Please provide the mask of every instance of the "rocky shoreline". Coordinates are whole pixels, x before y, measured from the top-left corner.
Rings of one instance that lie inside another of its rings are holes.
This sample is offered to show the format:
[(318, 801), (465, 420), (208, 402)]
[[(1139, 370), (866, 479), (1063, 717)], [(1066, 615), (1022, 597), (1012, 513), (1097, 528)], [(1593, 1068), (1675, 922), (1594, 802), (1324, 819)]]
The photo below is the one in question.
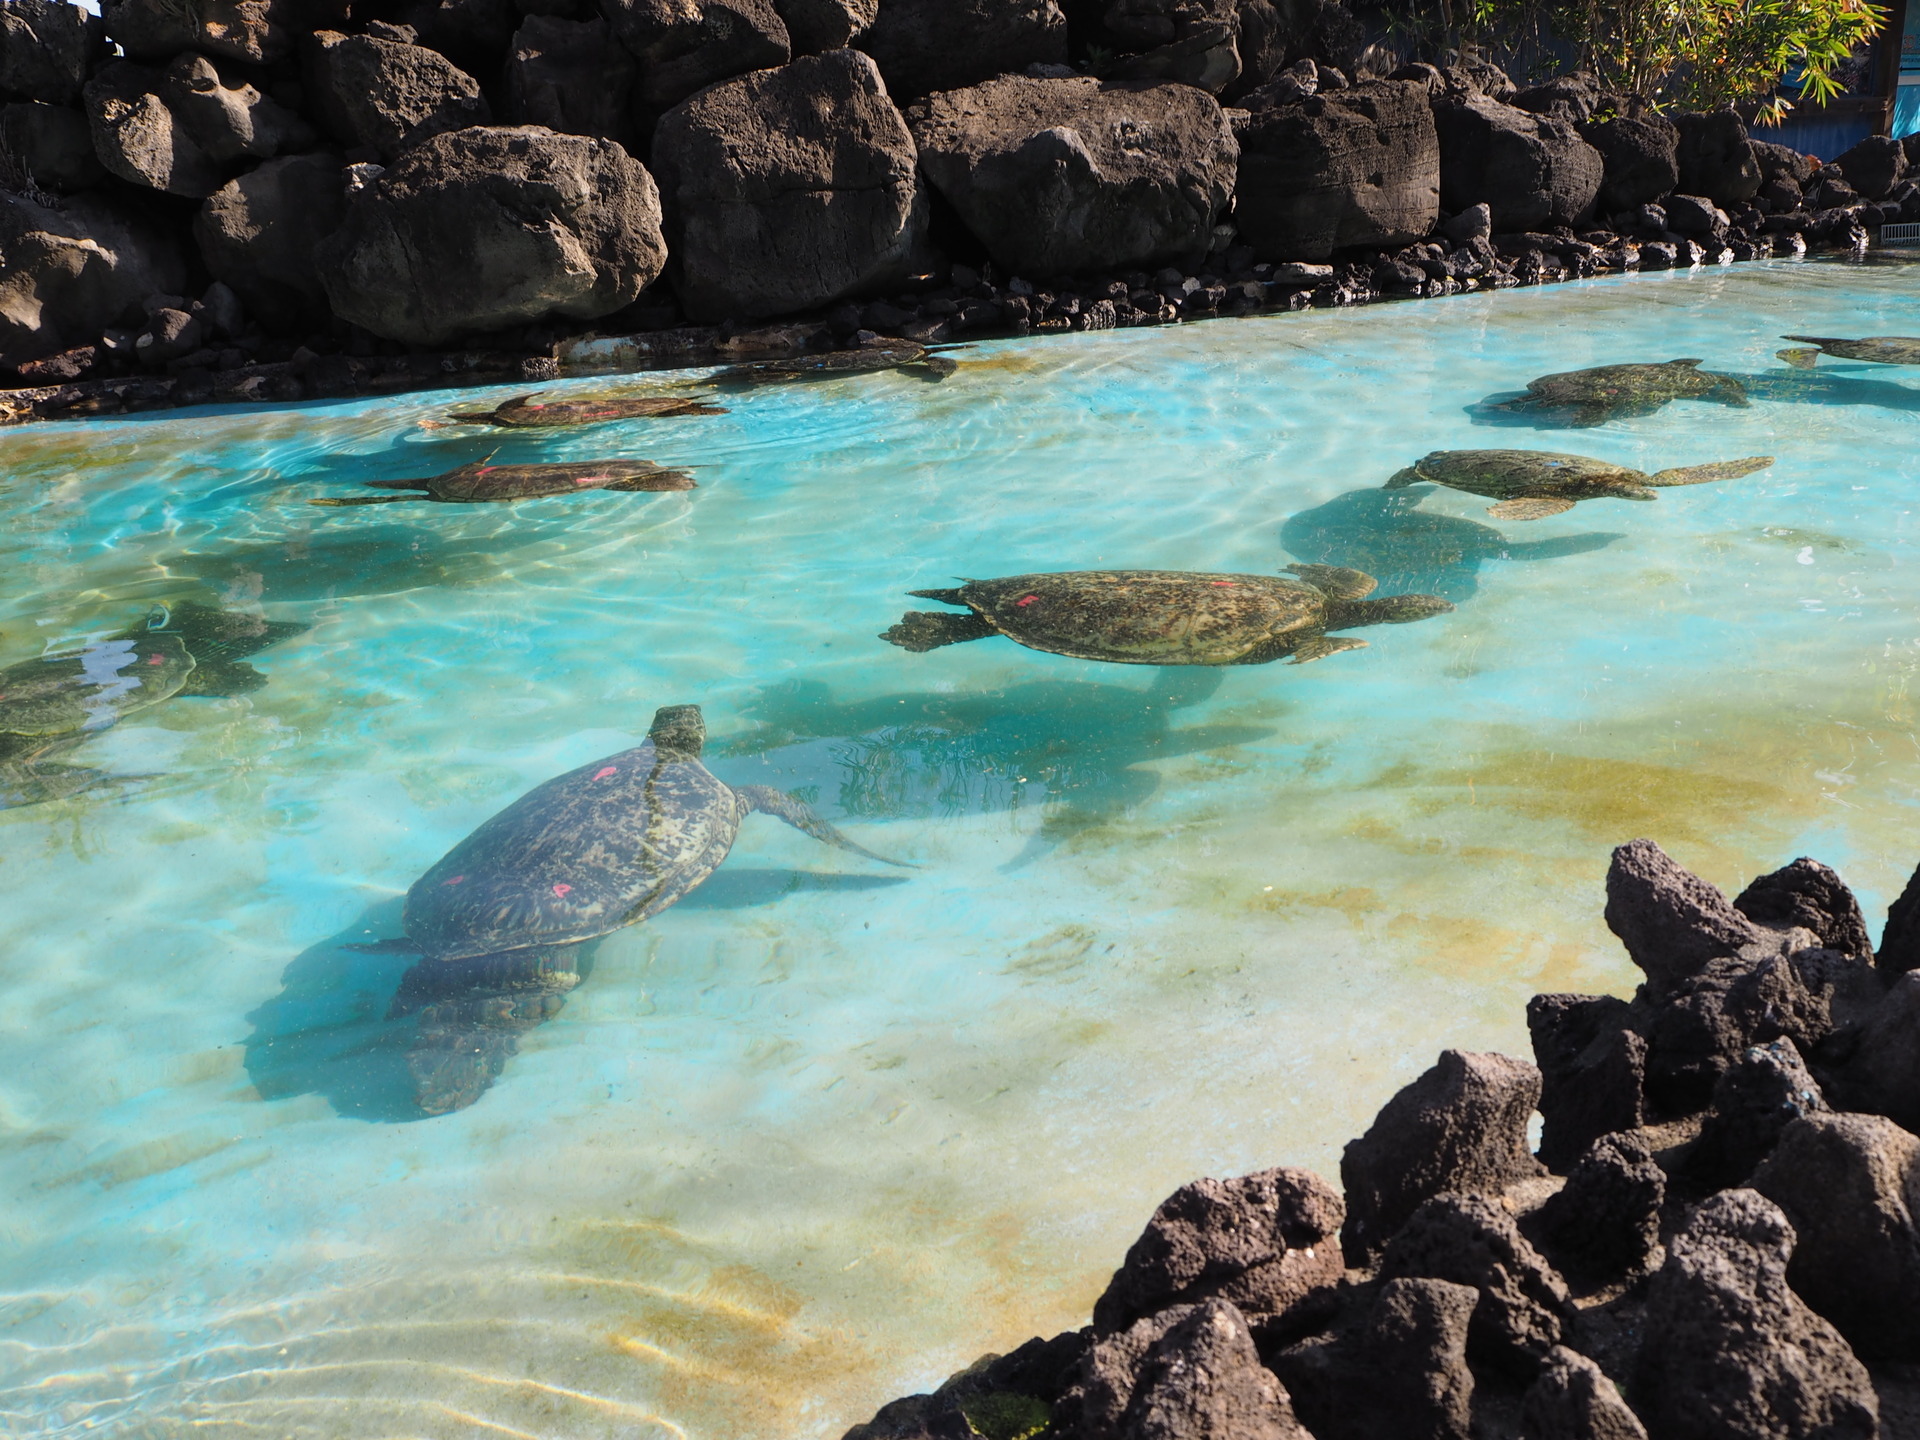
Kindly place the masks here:
[(1750, 137), (1736, 114), (1642, 115), (1577, 72), (1524, 88), (1484, 62), (1433, 64), (1389, 50), (1336, 2), (1281, 10), (1261, 0), (499, 0), (114, 0), (99, 18), (62, 0), (0, 0), (0, 377), (0, 423), (209, 403), (272, 402), (778, 357), (893, 338), (925, 343), (1154, 324), (1554, 282), (1585, 275), (1867, 247), (1881, 223), (1920, 221), (1920, 147), (1876, 137), (1825, 163)]
[(1185, 1185), (1159, 1206), (1094, 1308), (1090, 1326), (980, 1360), (933, 1392), (892, 1401), (846, 1440), (1809, 1440), (1920, 1437), (1920, 994), (1920, 872), (1892, 907), (1876, 954), (1856, 900), (1833, 871), (1806, 858), (1754, 881), (1732, 902), (1644, 839), (1614, 851), (1604, 916), (1646, 978), (1633, 998), (1540, 994), (1527, 1007), (1535, 1061), (1453, 1051), (1393, 1097), (1342, 1157), (1339, 1189), (1308, 1170), (1285, 1168)]

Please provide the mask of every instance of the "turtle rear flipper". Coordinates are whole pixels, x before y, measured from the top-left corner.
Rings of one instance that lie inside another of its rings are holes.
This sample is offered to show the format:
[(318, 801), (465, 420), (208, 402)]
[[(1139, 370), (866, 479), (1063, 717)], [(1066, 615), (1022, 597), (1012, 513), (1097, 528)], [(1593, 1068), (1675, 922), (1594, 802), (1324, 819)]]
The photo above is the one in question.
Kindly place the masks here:
[(1321, 635), (1299, 645), (1293, 652), (1289, 664), (1306, 664), (1340, 652), (1369, 647), (1367, 641), (1350, 637)]
[(1646, 484), (1663, 488), (1704, 483), (1740, 477), (1768, 467), (1774, 462), (1774, 457), (1761, 457), (1757, 456), (1686, 467), (1672, 468), (1660, 471), (1647, 478)]
[(968, 642), (991, 637), (998, 632), (984, 620), (970, 613), (910, 612), (878, 637), (911, 652), (922, 653), (948, 645)]
[(1541, 498), (1521, 498), (1503, 501), (1489, 508), (1486, 513), (1493, 518), (1521, 521), (1542, 518), (1561, 513), (1573, 508), (1576, 502), (1563, 498)]
[(1284, 567), (1284, 572), (1293, 575), (1313, 586), (1331, 599), (1340, 600), (1358, 600), (1370, 595), (1377, 587), (1378, 581), (1372, 576), (1356, 569), (1320, 564), (1297, 564)]
[(176, 695), (182, 697), (225, 698), (251, 693), (265, 686), (269, 677), (245, 662), (199, 662)]
[(404, 495), (318, 498), (309, 500), (308, 504), (325, 507), (340, 507), (378, 505), (430, 500), (432, 497), (426, 494), (410, 494)]
[(916, 363), (916, 368), (924, 372), (924, 378), (932, 382), (938, 382), (955, 373), (959, 367), (957, 362), (941, 356), (930, 356)]
[(1776, 352), (1777, 357), (1793, 368), (1804, 370), (1812, 370), (1816, 368), (1817, 359), (1824, 352), (1816, 348), (1788, 348)]
[(892, 860), (868, 850), (851, 840), (817, 815), (806, 803), (771, 786), (738, 786), (731, 789), (749, 811), (773, 815), (818, 840), (880, 862), (904, 868), (917, 868), (908, 863)]
[(608, 483), (597, 488), (609, 491), (628, 492), (670, 492), (691, 490), (697, 488), (694, 477), (682, 470), (661, 469), (653, 472)]

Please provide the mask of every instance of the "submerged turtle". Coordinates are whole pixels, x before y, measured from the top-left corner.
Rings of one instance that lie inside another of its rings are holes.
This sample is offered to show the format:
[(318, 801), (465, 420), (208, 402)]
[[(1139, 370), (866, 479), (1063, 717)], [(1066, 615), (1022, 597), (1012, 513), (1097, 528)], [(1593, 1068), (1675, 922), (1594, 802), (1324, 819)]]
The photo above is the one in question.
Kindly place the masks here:
[(403, 981), (391, 1013), (421, 1015), (409, 1062), (420, 1109), (437, 1115), (472, 1104), (499, 1073), (523, 1031), (552, 1016), (581, 977), (574, 961), (580, 944), (660, 913), (701, 883), (725, 859), (746, 814), (773, 815), (823, 842), (893, 865), (845, 837), (800, 800), (765, 786), (726, 786), (700, 763), (706, 729), (698, 705), (659, 708), (644, 744), (575, 769), (534, 788), (460, 842), (409, 888), (403, 911), (404, 940), (379, 945), (424, 956)]
[(1332, 566), (1298, 565), (1286, 568), (1296, 579), (1262, 575), (1143, 571), (1065, 572), (968, 581), (958, 589), (913, 591), (915, 596), (968, 607), (969, 613), (909, 612), (879, 638), (916, 653), (999, 634), (1029, 648), (1086, 659), (1161, 666), (1263, 664), (1289, 656), (1296, 665), (1368, 644), (1326, 632), (1382, 623), (1406, 623), (1453, 610), (1451, 603), (1434, 595), (1403, 595), (1367, 600), (1377, 582), (1364, 572)]
[(750, 385), (826, 378), (894, 369), (913, 368), (931, 380), (942, 380), (956, 371), (957, 363), (916, 342), (894, 339), (883, 344), (727, 366), (712, 377), (713, 382), (722, 385)]
[(625, 419), (721, 415), (728, 410), (693, 398), (660, 396), (569, 400), (534, 404), (539, 392), (506, 400), (488, 412), (449, 412), (448, 421), (519, 428), (540, 427), (571, 427)]
[(1774, 457), (1753, 457), (1664, 470), (1650, 475), (1606, 461), (1577, 455), (1519, 450), (1434, 451), (1391, 477), (1383, 488), (1390, 490), (1428, 482), (1499, 500), (1487, 513), (1497, 519), (1530, 520), (1562, 513), (1581, 501), (1608, 498), (1649, 501), (1657, 498), (1654, 490), (1736, 478), (1770, 466)]
[(1777, 357), (1798, 369), (1814, 369), (1820, 353), (1851, 360), (1893, 365), (1920, 365), (1920, 338), (1891, 336), (1867, 337), (1856, 339), (1788, 335), (1783, 337), (1814, 348), (1780, 350)]
[(482, 460), (426, 479), (369, 481), (365, 483), (379, 489), (426, 492), (419, 494), (311, 499), (309, 504), (333, 507), (375, 505), (421, 501), (445, 503), (507, 503), (574, 493), (587, 489), (632, 492), (684, 491), (696, 488), (694, 479), (684, 471), (666, 468), (644, 460), (607, 460), (590, 462), (494, 465)]
[(1661, 363), (1617, 364), (1543, 376), (1527, 383), (1528, 394), (1496, 407), (1510, 411), (1565, 410), (1572, 428), (1589, 428), (1615, 418), (1630, 418), (1652, 414), (1673, 400), (1690, 399), (1743, 407), (1749, 404), (1744, 387), (1733, 378), (1699, 370), (1700, 358), (1684, 358)]

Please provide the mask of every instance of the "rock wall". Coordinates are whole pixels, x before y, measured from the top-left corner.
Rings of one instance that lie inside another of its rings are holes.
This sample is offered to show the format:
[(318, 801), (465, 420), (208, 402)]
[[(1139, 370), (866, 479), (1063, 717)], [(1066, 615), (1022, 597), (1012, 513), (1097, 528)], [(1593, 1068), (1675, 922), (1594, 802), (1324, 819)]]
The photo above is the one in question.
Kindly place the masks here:
[[(1912, 145), (1877, 138), (1826, 165), (1750, 139), (1734, 114), (1623, 118), (1587, 75), (1566, 74), (1523, 91), (1490, 65), (1370, 67), (1381, 52), (1339, 0), (373, 0), (108, 0), (98, 19), (64, 0), (0, 0), (0, 236), (0, 365), (23, 390), (0, 402), (0, 419), (220, 398), (281, 399), (450, 376), (551, 371), (558, 343), (583, 332), (676, 334), (691, 321), (719, 331), (654, 347), (682, 361), (724, 352), (742, 327), (784, 322), (752, 347), (1098, 328), (1473, 289), (1863, 243), (1884, 219), (1920, 219)], [(224, 317), (191, 330), (155, 316), (198, 306)]]

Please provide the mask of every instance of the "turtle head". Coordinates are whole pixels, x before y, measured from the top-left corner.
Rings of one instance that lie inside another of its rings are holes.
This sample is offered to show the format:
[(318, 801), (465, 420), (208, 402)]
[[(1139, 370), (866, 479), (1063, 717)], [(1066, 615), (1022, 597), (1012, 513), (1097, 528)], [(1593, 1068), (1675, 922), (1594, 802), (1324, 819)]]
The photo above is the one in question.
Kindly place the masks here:
[(148, 612), (144, 623), (147, 631), (159, 631), (167, 629), (172, 619), (171, 607), (163, 603), (156, 603)]
[(1421, 474), (1417, 463), (1397, 471), (1385, 483), (1383, 489), (1398, 489), (1426, 482), (1426, 478)]
[(701, 708), (696, 705), (675, 705), (662, 707), (656, 711), (648, 734), (659, 756), (664, 759), (697, 760), (702, 752), (706, 734)]

